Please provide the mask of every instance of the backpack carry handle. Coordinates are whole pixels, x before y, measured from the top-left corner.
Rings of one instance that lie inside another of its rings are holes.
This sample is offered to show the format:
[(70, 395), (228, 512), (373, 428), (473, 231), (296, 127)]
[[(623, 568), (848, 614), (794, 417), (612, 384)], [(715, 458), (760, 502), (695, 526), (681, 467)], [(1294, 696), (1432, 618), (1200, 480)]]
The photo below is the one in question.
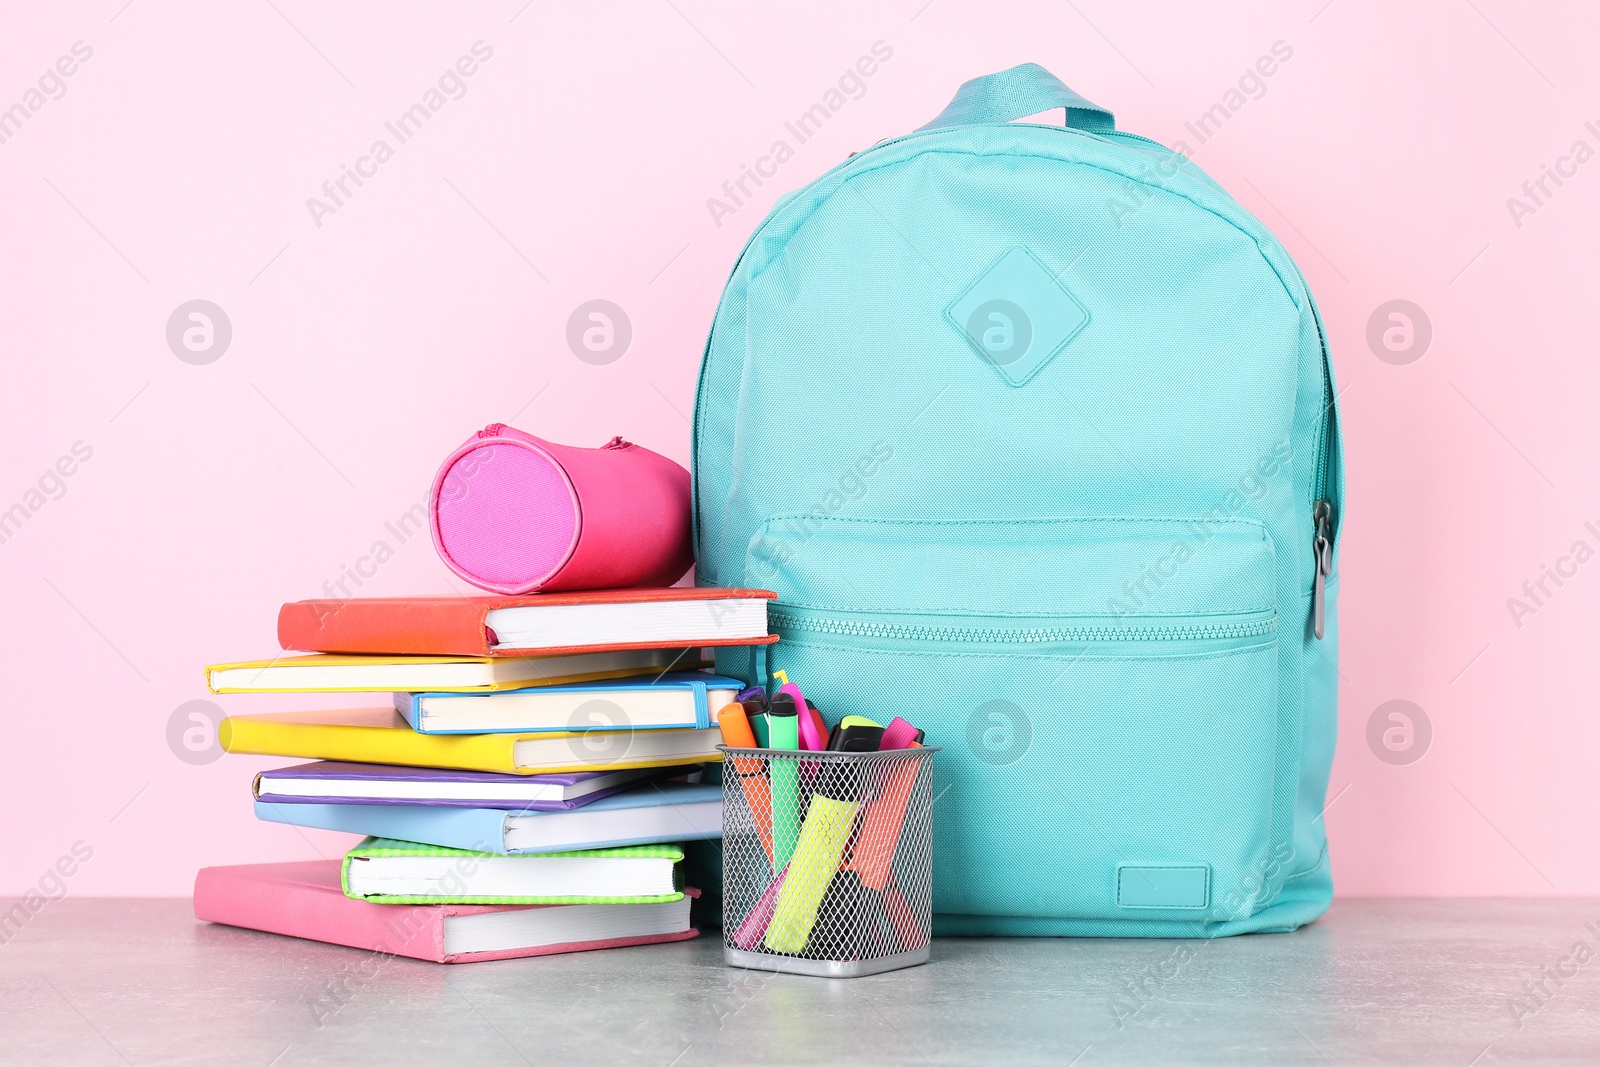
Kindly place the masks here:
[(972, 79), (962, 84), (949, 104), (936, 118), (916, 131), (920, 132), (972, 124), (1004, 123), (1058, 107), (1065, 109), (1065, 126), (1097, 134), (1115, 130), (1114, 114), (1079, 95), (1038, 64), (1025, 63), (1004, 71)]

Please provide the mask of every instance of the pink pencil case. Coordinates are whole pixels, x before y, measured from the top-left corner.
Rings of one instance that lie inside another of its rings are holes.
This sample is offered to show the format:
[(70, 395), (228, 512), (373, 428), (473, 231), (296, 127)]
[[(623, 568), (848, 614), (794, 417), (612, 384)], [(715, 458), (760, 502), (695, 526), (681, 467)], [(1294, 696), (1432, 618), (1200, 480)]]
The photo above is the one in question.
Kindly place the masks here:
[(618, 437), (597, 449), (554, 444), (503, 424), (492, 424), (456, 449), (441, 466), (430, 493), (430, 515), (434, 544), (444, 563), (465, 580), (485, 590), (504, 594), (673, 585), (693, 563), (690, 533), (690, 475), (679, 463)]

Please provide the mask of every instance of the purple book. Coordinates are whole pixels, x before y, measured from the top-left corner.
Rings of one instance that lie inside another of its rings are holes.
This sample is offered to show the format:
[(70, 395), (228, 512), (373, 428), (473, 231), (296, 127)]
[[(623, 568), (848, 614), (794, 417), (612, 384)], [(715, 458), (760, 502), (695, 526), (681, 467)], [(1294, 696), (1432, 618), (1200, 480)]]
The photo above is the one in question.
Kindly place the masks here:
[(328, 761), (319, 761), (258, 773), (252, 786), (256, 799), (276, 804), (360, 804), (445, 806), (543, 811), (569, 811), (643, 782), (683, 776), (699, 770), (698, 766), (631, 769), (524, 776), (520, 775)]

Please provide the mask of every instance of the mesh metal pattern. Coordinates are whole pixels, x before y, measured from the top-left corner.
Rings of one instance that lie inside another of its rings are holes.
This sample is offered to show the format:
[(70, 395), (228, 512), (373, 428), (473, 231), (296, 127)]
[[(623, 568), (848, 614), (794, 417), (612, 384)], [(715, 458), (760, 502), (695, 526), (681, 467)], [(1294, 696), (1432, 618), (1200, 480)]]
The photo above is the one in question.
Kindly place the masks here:
[(724, 937), (729, 962), (803, 973), (845, 975), (888, 969), (871, 961), (908, 965), (925, 961), (931, 931), (933, 764), (934, 748), (858, 753), (724, 749), (723, 802)]

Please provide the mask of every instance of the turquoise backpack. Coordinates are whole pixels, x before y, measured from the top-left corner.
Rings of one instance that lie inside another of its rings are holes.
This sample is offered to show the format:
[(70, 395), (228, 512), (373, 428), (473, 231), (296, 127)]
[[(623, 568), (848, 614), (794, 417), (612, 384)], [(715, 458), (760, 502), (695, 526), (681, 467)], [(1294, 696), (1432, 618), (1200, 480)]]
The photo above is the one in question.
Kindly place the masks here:
[[(768, 669), (785, 671), (826, 714), (908, 718), (936, 745), (934, 930), (941, 934), (1195, 936), (1290, 930), (1321, 915), (1333, 892), (1322, 815), (1336, 732), (1336, 536), (1343, 485), (1335, 399), (1325, 337), (1306, 282), (1277, 239), (1191, 162), (1157, 143), (1115, 130), (1112, 116), (1032, 64), (968, 82), (933, 123), (859, 153), (778, 203), (746, 245), (723, 294), (700, 373), (694, 428), (695, 546), (701, 585), (774, 589)], [(761, 667), (747, 650), (723, 650), (718, 669), (748, 676)], [(1012, 121), (1065, 107), (1066, 128)]]

